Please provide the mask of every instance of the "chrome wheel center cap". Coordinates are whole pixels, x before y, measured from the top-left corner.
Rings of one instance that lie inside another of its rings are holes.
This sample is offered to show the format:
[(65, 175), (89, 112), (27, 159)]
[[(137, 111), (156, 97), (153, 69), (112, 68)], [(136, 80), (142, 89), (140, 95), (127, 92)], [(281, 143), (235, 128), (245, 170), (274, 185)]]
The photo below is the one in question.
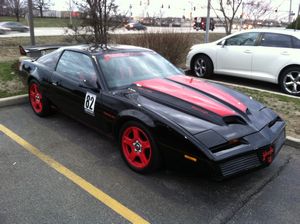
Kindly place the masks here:
[(133, 143), (135, 153), (136, 152), (141, 152), (142, 150), (142, 146), (140, 142), (138, 141), (137, 141)]

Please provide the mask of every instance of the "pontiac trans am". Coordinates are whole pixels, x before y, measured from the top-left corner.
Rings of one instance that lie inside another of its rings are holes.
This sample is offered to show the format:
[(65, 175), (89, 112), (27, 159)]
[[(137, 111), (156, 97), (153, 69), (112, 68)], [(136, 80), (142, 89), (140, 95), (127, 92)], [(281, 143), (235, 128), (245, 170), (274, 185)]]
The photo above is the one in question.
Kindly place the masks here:
[(42, 117), (52, 114), (54, 108), (114, 138), (118, 141), (122, 157), (128, 166), (134, 171), (145, 174), (156, 170), (166, 163), (183, 161), (195, 167), (206, 167), (205, 169), (221, 179), (271, 164), (285, 142), (285, 123), (275, 112), (249, 97), (229, 88), (197, 78), (184, 75), (182, 71), (173, 65), (157, 53), (148, 49), (122, 45), (113, 45), (106, 48), (94, 47), (87, 45), (61, 47), (34, 60), (23, 60), (19, 68), (27, 77), (28, 83), (29, 101), (35, 114)]

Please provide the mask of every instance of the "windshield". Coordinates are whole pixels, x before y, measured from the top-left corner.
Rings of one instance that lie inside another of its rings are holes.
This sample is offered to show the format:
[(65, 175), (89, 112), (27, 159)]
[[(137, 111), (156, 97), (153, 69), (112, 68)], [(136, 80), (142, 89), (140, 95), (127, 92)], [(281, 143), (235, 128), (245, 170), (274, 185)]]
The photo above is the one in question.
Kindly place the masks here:
[(102, 55), (98, 56), (98, 60), (106, 82), (109, 88), (113, 89), (130, 85), (135, 82), (142, 80), (150, 79), (155, 78), (163, 78), (174, 75), (183, 73), (168, 61), (158, 54), (154, 52), (127, 52), (125, 53), (109, 53)]

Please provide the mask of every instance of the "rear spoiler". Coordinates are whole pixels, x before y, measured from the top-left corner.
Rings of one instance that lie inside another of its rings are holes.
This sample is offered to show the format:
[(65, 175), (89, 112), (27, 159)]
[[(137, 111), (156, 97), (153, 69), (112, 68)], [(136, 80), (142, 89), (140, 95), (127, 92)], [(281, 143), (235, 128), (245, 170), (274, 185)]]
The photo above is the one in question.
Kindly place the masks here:
[(32, 46), (24, 47), (20, 45), (19, 47), (19, 51), (21, 55), (21, 56), (25, 56), (33, 59), (37, 59), (42, 56), (61, 47), (68, 46), (66, 45), (50, 45), (36, 46)]

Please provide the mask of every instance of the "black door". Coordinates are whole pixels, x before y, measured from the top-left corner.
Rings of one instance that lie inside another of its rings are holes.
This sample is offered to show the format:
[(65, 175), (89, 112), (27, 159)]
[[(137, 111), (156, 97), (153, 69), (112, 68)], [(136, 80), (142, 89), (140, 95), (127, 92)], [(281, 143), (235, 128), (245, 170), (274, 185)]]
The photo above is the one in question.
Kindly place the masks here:
[(53, 100), (57, 107), (69, 115), (97, 128), (101, 128), (102, 124), (101, 117), (101, 111), (98, 109), (101, 108), (101, 91), (97, 84), (97, 74), (91, 57), (83, 53), (67, 50), (65, 50), (60, 58), (55, 71), (52, 76), (52, 89), (51, 93)]

